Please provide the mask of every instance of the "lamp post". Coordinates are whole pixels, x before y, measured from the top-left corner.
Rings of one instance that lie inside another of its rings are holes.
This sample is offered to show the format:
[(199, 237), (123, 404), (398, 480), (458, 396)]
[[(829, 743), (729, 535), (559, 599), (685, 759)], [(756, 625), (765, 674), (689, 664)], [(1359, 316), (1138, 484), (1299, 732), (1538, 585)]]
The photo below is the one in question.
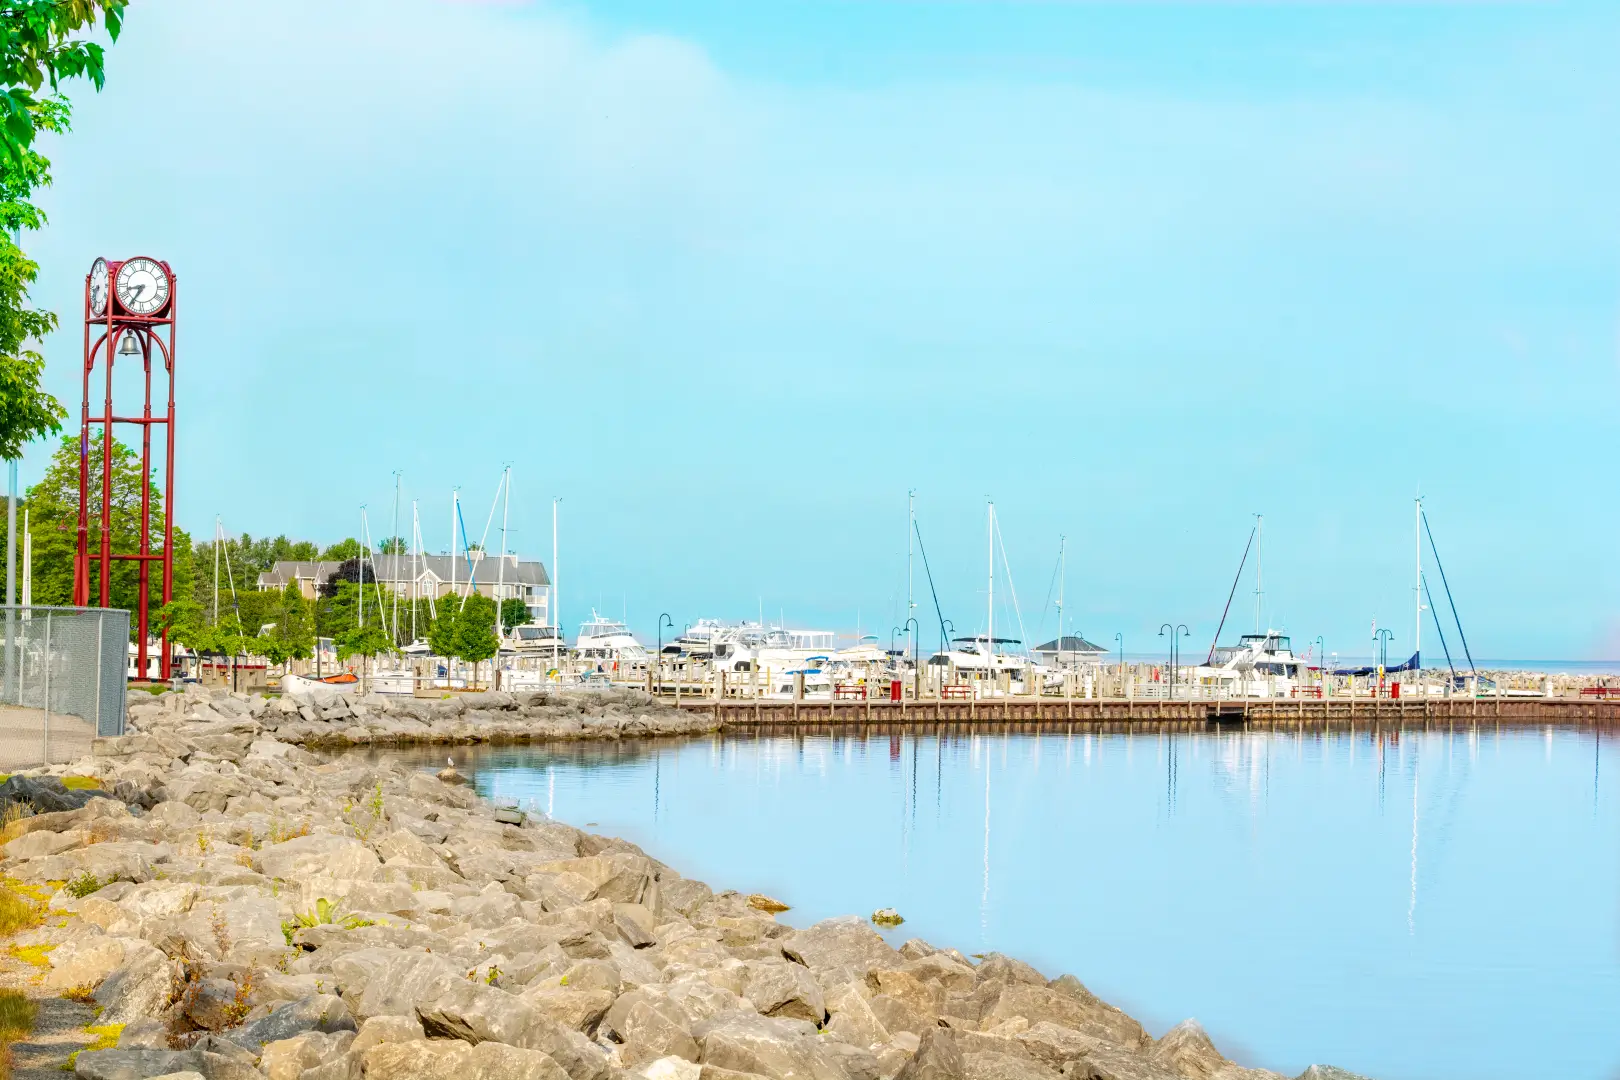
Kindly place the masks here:
[(894, 663), (895, 647), (895, 639), (901, 632), (901, 627), (891, 627), (891, 646), (888, 654), (890, 663)]
[(1378, 687), (1381, 692), (1383, 687), (1385, 670), (1387, 666), (1387, 648), (1389, 640), (1394, 636), (1388, 628), (1379, 628), (1374, 635), (1376, 647), (1378, 674)]
[(1185, 624), (1176, 624), (1166, 623), (1161, 625), (1159, 636), (1163, 637), (1168, 630), (1170, 634), (1170, 646), (1169, 650), (1170, 662), (1170, 699), (1174, 701), (1179, 652), (1179, 637), (1190, 636), (1190, 632)]
[(666, 623), (673, 630), (673, 621), (668, 613), (661, 613), (658, 622), (658, 650), (656, 658), (657, 670), (657, 689), (654, 693), (661, 693), (662, 679), (662, 631)]

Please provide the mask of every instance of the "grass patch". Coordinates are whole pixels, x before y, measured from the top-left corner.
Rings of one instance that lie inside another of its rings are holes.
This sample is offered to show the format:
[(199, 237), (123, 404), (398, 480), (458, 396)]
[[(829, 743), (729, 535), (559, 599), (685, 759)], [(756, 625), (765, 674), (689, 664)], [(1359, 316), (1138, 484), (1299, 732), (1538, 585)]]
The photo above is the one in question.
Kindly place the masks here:
[(0, 1041), (7, 1044), (19, 1041), (31, 1035), (37, 1015), (37, 1004), (20, 991), (12, 989), (0, 989)]
[(53, 943), (44, 945), (24, 946), (11, 945), (6, 949), (7, 953), (18, 960), (38, 968), (46, 968), (50, 967), (49, 954), (57, 947)]
[(51, 894), (40, 896), (36, 888), (20, 884), (10, 880), (0, 881), (0, 935), (10, 935), (38, 926), (44, 921), (46, 904)]

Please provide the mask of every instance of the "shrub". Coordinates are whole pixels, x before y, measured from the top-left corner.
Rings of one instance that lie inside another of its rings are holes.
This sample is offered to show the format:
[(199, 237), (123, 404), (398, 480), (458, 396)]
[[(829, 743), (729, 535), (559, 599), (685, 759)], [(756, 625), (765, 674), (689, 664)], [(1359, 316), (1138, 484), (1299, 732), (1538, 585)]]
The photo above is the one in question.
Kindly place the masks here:
[(92, 894), (107, 885), (87, 869), (64, 886), (65, 890), (75, 897), (79, 899)]

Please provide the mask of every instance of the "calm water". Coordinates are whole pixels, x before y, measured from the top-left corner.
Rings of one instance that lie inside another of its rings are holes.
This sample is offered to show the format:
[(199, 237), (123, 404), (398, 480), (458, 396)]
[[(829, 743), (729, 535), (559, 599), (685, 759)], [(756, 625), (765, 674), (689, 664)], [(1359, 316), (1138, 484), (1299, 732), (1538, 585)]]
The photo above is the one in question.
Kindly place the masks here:
[[(1291, 1075), (1320, 1060), (1384, 1078), (1527, 1077), (1614, 1080), (1620, 1069), (1620, 757), (1613, 740), (1565, 729), (1498, 731), (1364, 735), (1223, 734), (804, 734), (455, 753), (483, 793), (629, 840), (710, 885), (766, 892), (794, 906), (784, 918), (796, 924), (893, 905), (908, 919), (893, 941), (916, 935), (969, 952), (1000, 950), (1034, 962), (1050, 975), (1070, 971), (1158, 1033), (1187, 1016), (1198, 1017), (1230, 1057)], [(442, 751), (419, 759), (443, 765)]]

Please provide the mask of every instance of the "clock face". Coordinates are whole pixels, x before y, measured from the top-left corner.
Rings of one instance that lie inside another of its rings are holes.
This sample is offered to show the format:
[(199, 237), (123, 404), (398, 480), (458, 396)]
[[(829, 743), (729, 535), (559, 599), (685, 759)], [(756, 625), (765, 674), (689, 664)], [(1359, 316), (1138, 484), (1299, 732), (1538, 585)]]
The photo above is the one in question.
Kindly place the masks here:
[(89, 277), (90, 303), (92, 314), (98, 316), (105, 314), (107, 303), (109, 284), (108, 264), (104, 258), (97, 258), (93, 264)]
[(166, 306), (170, 295), (170, 281), (164, 268), (152, 259), (139, 257), (123, 263), (118, 272), (116, 282), (117, 296), (120, 303), (127, 311), (139, 315), (151, 314)]

